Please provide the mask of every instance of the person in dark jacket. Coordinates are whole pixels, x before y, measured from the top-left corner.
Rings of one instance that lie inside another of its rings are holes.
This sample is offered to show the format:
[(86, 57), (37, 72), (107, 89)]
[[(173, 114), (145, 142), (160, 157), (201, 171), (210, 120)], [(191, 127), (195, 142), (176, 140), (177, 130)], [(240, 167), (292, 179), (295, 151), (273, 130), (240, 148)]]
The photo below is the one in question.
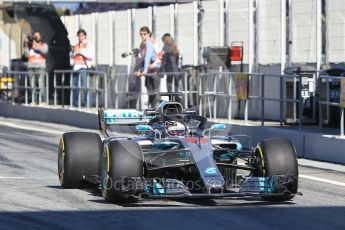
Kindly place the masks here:
[[(179, 63), (179, 51), (173, 38), (169, 33), (167, 33), (162, 36), (163, 45), (164, 43), (163, 50), (163, 54), (160, 71), (168, 73), (167, 76), (167, 88), (168, 92), (178, 92), (179, 84), (179, 82), (181, 78), (181, 74), (177, 74), (176, 72), (180, 72), (179, 67), (178, 69)], [(181, 101), (180, 97), (176, 96), (175, 99), (176, 101), (181, 102)], [(175, 73), (173, 74), (168, 74), (170, 73)], [(173, 86), (174, 84), (174, 88), (173, 90)]]

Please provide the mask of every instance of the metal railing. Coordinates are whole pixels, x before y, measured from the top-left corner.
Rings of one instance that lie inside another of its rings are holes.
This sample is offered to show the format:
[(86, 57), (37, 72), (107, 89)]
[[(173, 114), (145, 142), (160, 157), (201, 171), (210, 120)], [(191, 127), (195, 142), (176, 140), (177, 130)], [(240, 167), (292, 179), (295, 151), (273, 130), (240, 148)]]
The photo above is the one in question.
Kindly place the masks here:
[[(105, 72), (90, 70), (84, 70), (80, 71), (72, 70), (54, 70), (54, 79), (53, 86), (54, 92), (53, 96), (54, 100), (54, 105), (57, 106), (58, 104), (58, 98), (61, 106), (69, 105), (71, 107), (87, 107), (85, 108), (104, 106), (102, 107), (107, 108), (108, 104), (107, 89), (107, 79), (108, 81), (107, 73)], [(65, 97), (69, 95), (69, 102), (65, 104)], [(83, 78), (86, 78), (86, 85), (84, 81), (83, 83)], [(82, 96), (84, 96), (85, 100), (82, 100)], [(75, 101), (77, 97), (77, 105)], [(83, 106), (82, 102), (86, 103)], [(103, 97), (101, 97), (103, 93)]]
[[(318, 99), (319, 105), (319, 129), (320, 133), (322, 132), (323, 120), (323, 114), (322, 105), (323, 105), (327, 106), (326, 111), (327, 120), (330, 120), (330, 107), (339, 107), (340, 117), (340, 125), (339, 123), (340, 131), (340, 136), (344, 136), (344, 109), (345, 108), (341, 107), (340, 100), (341, 87), (340, 80), (341, 82), (341, 77), (320, 75), (318, 80), (319, 92), (319, 101)], [(333, 96), (336, 100), (332, 102), (331, 100), (330, 102), (330, 83), (335, 83), (339, 85), (336, 90), (339, 94)], [(322, 96), (325, 92), (325, 100)], [(326, 87), (322, 87), (325, 85), (322, 83), (326, 83)], [(326, 90), (326, 92), (323, 91)]]
[[(248, 95), (247, 99), (243, 99), (244, 103), (244, 121), (247, 122), (249, 117), (248, 104), (249, 101), (260, 101), (261, 112), (260, 119), (263, 126), (265, 122), (265, 102), (270, 101), (279, 102), (280, 126), (281, 128), (283, 126), (284, 114), (284, 104), (289, 103), (294, 103), (294, 113), (296, 110), (296, 105), (298, 105), (298, 121), (299, 129), (303, 128), (302, 127), (303, 98), (299, 91), (299, 96), (296, 95), (296, 85), (300, 90), (302, 87), (302, 75), (279, 75), (256, 73), (252, 74), (248, 74)], [(215, 120), (218, 116), (217, 115), (219, 103), (219, 98), (223, 97), (227, 98), (228, 104), (221, 106), (225, 106), (228, 108), (227, 115), (228, 120), (232, 119), (232, 112), (234, 99), (237, 103), (241, 103), (236, 94), (235, 81), (235, 76), (239, 74), (243, 74), (245, 73), (225, 72), (216, 72), (214, 73), (205, 73), (199, 74), (199, 81), (198, 85), (200, 101), (199, 106), (199, 113), (202, 115), (207, 115)], [(279, 97), (277, 98), (269, 97), (265, 96), (265, 86), (267, 78), (279, 78)], [(287, 79), (292, 79), (294, 86), (293, 98), (287, 98), (285, 93), (284, 85)], [(259, 93), (255, 95), (252, 91), (253, 88), (260, 88)], [(253, 83), (255, 78), (259, 78), (259, 82)], [(208, 115), (206, 112), (208, 108)], [(222, 83), (218, 82), (222, 81)], [(212, 82), (212, 84), (208, 83)]]
[[(167, 80), (167, 76), (178, 76), (182, 78), (179, 80), (181, 83), (179, 89), (175, 89), (175, 82), (176, 78), (173, 78), (171, 83), (172, 87), (171, 92), (178, 92), (182, 94), (181, 102), (186, 108), (197, 104), (197, 99), (194, 101), (193, 96), (197, 97), (198, 93), (197, 89), (193, 89), (191, 81), (194, 76), (188, 75), (186, 71), (180, 72), (169, 72), (161, 73), (147, 74), (144, 76), (151, 77), (159, 77), (160, 81), (160, 86), (157, 90), (150, 93), (145, 89), (144, 90), (143, 85), (146, 77), (138, 77), (134, 74), (125, 74), (123, 73), (115, 74), (115, 80), (113, 85), (114, 93), (113, 92), (115, 104), (114, 106), (115, 108), (126, 107), (126, 108), (135, 106), (134, 107), (140, 110), (144, 107), (145, 97), (161, 93), (160, 89), (165, 87), (161, 83)], [(120, 100), (126, 104), (124, 105), (120, 106)], [(134, 102), (134, 106), (132, 102)]]
[[(287, 105), (293, 106), (293, 123), (298, 123), (298, 127), (301, 131), (304, 121), (305, 97), (302, 91), (302, 86), (305, 76), (301, 75), (279, 75), (256, 73), (217, 72), (209, 73), (199, 73), (195, 76), (190, 75), (185, 71), (180, 72), (146, 74), (152, 77), (161, 77), (161, 87), (167, 75), (181, 76), (179, 89), (175, 89), (174, 78), (172, 84), (172, 92), (178, 92), (182, 94), (180, 99), (185, 108), (193, 106), (199, 109), (199, 114), (215, 119), (222, 117), (229, 119), (243, 119), (246, 124), (249, 118), (260, 121), (263, 126), (268, 120), (266, 111), (268, 102), (278, 102), (278, 106), (272, 109), (273, 103), (269, 111), (279, 111), (274, 121), (279, 120), (280, 127), (284, 127), (284, 119), (287, 115)], [(109, 84), (107, 73), (99, 71), (84, 71), (87, 76), (86, 85), (82, 84), (80, 71), (64, 70), (55, 70), (53, 84), (53, 97), (55, 107), (59, 104), (63, 107), (67, 105), (80, 108), (101, 107), (108, 108), (108, 100), (113, 98), (114, 104), (110, 107), (119, 108), (129, 108), (133, 98), (135, 102), (134, 108), (142, 110), (145, 106), (145, 97), (165, 91), (148, 93), (143, 86), (144, 78), (139, 78), (132, 74), (119, 73), (113, 75), (113, 82)], [(6, 71), (5, 76), (14, 79), (13, 84), (6, 87), (10, 93), (12, 86), (11, 103), (15, 102), (28, 104), (33, 103), (42, 104), (41, 96), (44, 91), (49, 105), (49, 75), (45, 72), (36, 73), (24, 71)], [(313, 89), (313, 119), (318, 115), (317, 121), (321, 132), (325, 113), (328, 121), (330, 115), (329, 107), (340, 107), (340, 102), (330, 100), (330, 84), (340, 81), (340, 77), (320, 76)], [(246, 74), (248, 78), (248, 98), (239, 100), (236, 92), (235, 79), (238, 74)], [(344, 122), (345, 118), (344, 109), (340, 108), (340, 135), (344, 136)], [(32, 83), (32, 78), (42, 76), (45, 80), (45, 87), (40, 87)], [(267, 86), (273, 87), (269, 79), (273, 79), (277, 88), (271, 97), (267, 95)], [(294, 87), (292, 95), (287, 96), (287, 82)], [(78, 101), (77, 105), (73, 105), (73, 91), (77, 94)], [(82, 103), (82, 94), (86, 94), (85, 106)], [(234, 109), (237, 104), (237, 115), (234, 115)], [(133, 90), (133, 84), (137, 84), (135, 90)], [(321, 110), (325, 105), (328, 110)], [(340, 89), (339, 85), (337, 91), (339, 96)], [(73, 76), (77, 77), (77, 85)], [(240, 117), (240, 111), (244, 113)]]
[[(10, 97), (12, 103), (20, 103), (24, 102), (24, 104), (36, 104), (41, 105), (45, 102), (49, 106), (49, 76), (47, 72), (41, 71), (7, 71), (3, 73), (7, 79), (13, 79), (11, 85), (8, 84), (6, 91), (7, 97), (6, 101), (8, 102)], [(45, 101), (41, 100), (44, 99)]]

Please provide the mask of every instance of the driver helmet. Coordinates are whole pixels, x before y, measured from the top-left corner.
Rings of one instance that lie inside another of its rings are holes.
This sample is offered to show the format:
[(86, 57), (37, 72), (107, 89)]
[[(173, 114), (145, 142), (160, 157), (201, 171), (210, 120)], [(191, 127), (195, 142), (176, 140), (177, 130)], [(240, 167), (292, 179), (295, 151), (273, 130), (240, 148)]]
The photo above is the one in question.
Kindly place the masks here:
[(174, 121), (167, 121), (166, 123), (166, 127), (168, 135), (171, 136), (184, 136), (185, 134), (185, 126), (182, 124), (178, 122)]

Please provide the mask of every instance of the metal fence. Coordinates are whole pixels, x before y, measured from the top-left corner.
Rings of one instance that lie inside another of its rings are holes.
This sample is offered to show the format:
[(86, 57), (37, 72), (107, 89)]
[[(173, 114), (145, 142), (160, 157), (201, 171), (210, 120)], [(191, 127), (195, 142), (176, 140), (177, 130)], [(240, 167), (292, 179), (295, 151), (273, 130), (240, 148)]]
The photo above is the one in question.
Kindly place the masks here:
[[(318, 80), (319, 90), (319, 94), (320, 96), (318, 101), (319, 105), (319, 129), (321, 134), (324, 122), (328, 124), (332, 119), (335, 123), (339, 122), (340, 132), (340, 136), (344, 136), (344, 109), (341, 105), (340, 101), (341, 93), (341, 77), (330, 76), (326, 76), (320, 75)], [(326, 105), (326, 120), (324, 120), (323, 111), (322, 107)], [(336, 109), (330, 112), (330, 108)], [(340, 117), (338, 122), (337, 115)], [(332, 91), (330, 89), (333, 84)], [(335, 117), (331, 117), (331, 115), (334, 116)]]
[(108, 104), (107, 91), (108, 78), (106, 72), (90, 70), (74, 71), (76, 70), (54, 70), (53, 85), (54, 93), (53, 91), (54, 104), (55, 106), (60, 105), (63, 107), (68, 104), (71, 108), (76, 107), (80, 108), (84, 107), (88, 108), (93, 107), (101, 107), (107, 108)]
[[(226, 72), (198, 73), (195, 77), (186, 71), (182, 72), (149, 74), (147, 76), (161, 77), (161, 90), (167, 75), (181, 75), (180, 86), (178, 90), (182, 95), (181, 101), (185, 108), (194, 107), (198, 110), (200, 115), (207, 116), (214, 119), (221, 118), (233, 119), (234, 118), (243, 119), (238, 114), (234, 116), (234, 110), (240, 110), (233, 107), (238, 106), (244, 106), (244, 111), (243, 118), (247, 122), (250, 117), (253, 117), (248, 110), (248, 103), (255, 100), (260, 106), (260, 121), (263, 126), (266, 120), (265, 113), (265, 107), (268, 102), (278, 102), (278, 108), (280, 116), (279, 122), (281, 127), (283, 127), (286, 111), (288, 104), (293, 107), (294, 114), (293, 115), (294, 119), (298, 123), (299, 129), (302, 129), (303, 119), (303, 107), (306, 99), (300, 94), (303, 92), (296, 89), (302, 89), (303, 75), (282, 75), (260, 74), (246, 74), (248, 77), (248, 97), (245, 99), (238, 99), (235, 80), (236, 76), (243, 73)], [(139, 79), (133, 74), (115, 74), (114, 88), (115, 108), (135, 108), (140, 109), (144, 108), (144, 99), (148, 94), (143, 87), (143, 81), (136, 81)], [(279, 79), (279, 97), (270, 97), (265, 94), (266, 90), (265, 88), (266, 82), (269, 78)], [(294, 90), (292, 97), (288, 97), (286, 93), (286, 87), (287, 81), (292, 82)], [(256, 94), (251, 89), (260, 89)], [(160, 92), (153, 92), (155, 94)], [(131, 103), (133, 99), (135, 102)]]
[[(236, 86), (236, 77), (244, 73), (224, 72), (216, 72), (214, 73), (203, 73), (199, 75), (200, 79), (198, 85), (200, 101), (199, 108), (199, 113), (215, 119), (220, 116), (218, 116), (220, 105), (226, 112), (226, 119), (233, 119), (233, 111), (234, 107), (232, 103), (236, 102), (238, 107), (243, 106), (244, 108), (244, 113), (243, 118), (246, 123), (250, 116), (248, 108), (248, 102), (253, 101), (258, 101), (260, 104), (260, 121), (263, 126), (266, 119), (265, 118), (265, 104), (270, 101), (280, 103), (278, 108), (280, 116), (279, 122), (281, 127), (283, 126), (286, 107), (287, 103), (292, 103), (294, 107), (299, 106), (298, 110), (294, 109), (294, 113), (298, 112), (298, 118), (302, 118), (303, 104), (303, 97), (299, 96), (296, 91), (291, 98), (287, 98), (286, 91), (286, 80), (292, 80), (295, 89), (297, 84), (301, 90), (302, 79), (302, 75), (278, 75), (257, 73), (253, 74), (244, 74), (248, 76), (247, 95), (244, 99), (239, 99), (238, 90), (238, 86)], [(279, 79), (279, 97), (269, 97), (265, 95), (266, 89), (265, 91), (266, 80), (270, 78)], [(303, 119), (296, 119), (301, 129)], [(253, 93), (254, 89), (259, 89), (257, 93)], [(218, 102), (223, 98), (223, 103)], [(238, 112), (240, 108), (237, 108), (237, 114)], [(239, 118), (238, 114), (234, 116)]]
[(32, 104), (36, 105), (36, 104), (40, 105), (45, 104), (49, 105), (49, 76), (47, 72), (41, 71), (7, 71), (3, 73), (2, 81), (3, 85), (1, 88), (3, 97), (2, 99), (8, 102), (16, 103)]
[[(258, 73), (254, 74), (216, 71), (212, 72), (195, 71), (195, 67), (180, 72), (149, 74), (147, 76), (160, 78), (160, 86), (158, 90), (151, 93), (161, 96), (163, 92), (167, 92), (166, 84), (167, 76), (179, 76), (179, 88), (175, 88), (174, 77), (171, 83), (171, 92), (180, 92), (179, 100), (186, 108), (193, 107), (198, 110), (200, 114), (215, 119), (219, 118), (244, 120), (246, 123), (249, 119), (257, 120), (263, 125), (268, 121), (272, 121), (266, 117), (272, 110), (279, 111), (279, 119), (272, 120), (279, 123), (280, 127), (284, 127), (289, 108), (293, 111), (292, 115), (293, 125), (297, 124), (300, 131), (306, 121), (305, 112), (307, 104), (312, 104), (309, 110), (314, 125), (318, 125), (321, 133), (323, 125), (332, 122), (334, 126), (340, 127), (340, 135), (344, 136), (344, 111), (342, 107), (339, 111), (340, 103), (340, 77), (320, 76), (316, 82), (316, 75), (306, 80), (304, 75), (277, 75)], [(47, 99), (46, 102), (49, 106), (49, 95), (53, 105), (72, 108), (76, 107), (80, 109), (93, 107), (130, 108), (142, 109), (147, 107), (146, 99), (149, 94), (144, 86), (145, 77), (139, 78), (133, 74), (118, 73), (111, 76), (101, 71), (84, 71), (58, 70), (54, 72), (52, 84), (52, 95), (49, 94), (49, 76), (46, 72), (34, 73), (30, 72), (8, 71), (2, 76), (3, 82), (5, 77), (9, 84), (2, 84), (0, 88), (1, 93), (7, 93), (6, 100), (13, 103), (35, 104), (43, 105), (42, 97), (43, 91)], [(246, 97), (241, 99), (237, 82), (238, 75), (247, 77), (246, 88)], [(32, 79), (42, 77), (46, 80), (44, 87), (40, 87)], [(279, 89), (275, 89), (275, 96), (266, 93), (273, 87), (271, 84), (273, 78)], [(303, 84), (310, 80), (309, 89), (312, 94), (308, 95)], [(82, 81), (81, 74), (86, 74), (86, 83)], [(257, 109), (248, 109), (254, 103)], [(292, 89), (290, 95), (288, 89), (289, 83)], [(266, 108), (269, 103), (271, 107), (267, 113)]]
[[(140, 110), (148, 106), (145, 98), (151, 95), (160, 95), (158, 96), (166, 95), (165, 92), (170, 92), (175, 93), (179, 92), (179, 94), (173, 95), (173, 100), (177, 100), (183, 104), (186, 108), (197, 105), (197, 96), (198, 96), (196, 76), (193, 74), (191, 74), (187, 71), (182, 71), (180, 72), (170, 72), (150, 74), (144, 75), (147, 77), (159, 78), (159, 87), (155, 91), (147, 92), (146, 88), (143, 87), (145, 83), (145, 77), (138, 77), (134, 74), (126, 74), (122, 73), (114, 75), (113, 89), (114, 89), (113, 95), (114, 105), (115, 108), (135, 108)], [(167, 84), (168, 76), (172, 78), (170, 83), (171, 87), (168, 91), (169, 86), (168, 88)]]

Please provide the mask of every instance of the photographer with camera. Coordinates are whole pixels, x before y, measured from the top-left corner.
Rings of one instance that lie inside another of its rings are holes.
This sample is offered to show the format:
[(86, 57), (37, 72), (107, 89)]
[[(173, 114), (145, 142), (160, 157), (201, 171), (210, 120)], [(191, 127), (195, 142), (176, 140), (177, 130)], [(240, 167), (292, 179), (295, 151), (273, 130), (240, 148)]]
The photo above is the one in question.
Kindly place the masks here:
[[(93, 69), (94, 54), (94, 50), (93, 46), (87, 39), (87, 34), (85, 30), (79, 29), (77, 32), (78, 41), (77, 45), (71, 46), (70, 59), (71, 65), (73, 66), (73, 70), (80, 71), (77, 73), (73, 74), (73, 79), (72, 81), (73, 87), (78, 87), (80, 79), (80, 88), (84, 88), (83, 93), (83, 99), (82, 104), (87, 104), (87, 98), (88, 90), (86, 89), (87, 85), (87, 79), (88, 75), (87, 70)], [(79, 98), (79, 90), (77, 89), (72, 90), (73, 96), (73, 106), (78, 106)]]
[[(48, 52), (48, 45), (41, 40), (41, 35), (39, 32), (35, 32), (31, 35), (27, 36), (24, 42), (24, 56), (28, 59), (27, 64), (28, 70), (30, 73), (31, 83), (31, 87), (33, 87), (32, 94), (33, 102), (32, 100), (33, 105), (36, 101), (47, 103), (46, 92), (46, 81), (45, 77), (46, 61), (46, 55)], [(38, 92), (36, 89), (38, 82)], [(37, 97), (40, 96), (40, 98)]]
[(160, 67), (162, 55), (162, 50), (160, 46), (156, 40), (152, 36), (151, 32), (147, 26), (143, 26), (140, 30), (140, 34), (142, 41), (140, 47), (140, 53), (142, 57), (141, 67), (134, 73), (138, 77), (145, 77), (145, 85), (147, 89), (148, 95), (148, 99), (149, 107), (155, 108), (159, 101), (160, 81), (160, 77), (156, 74)]
[[(127, 95), (128, 95), (126, 103), (128, 103), (130, 109), (131, 108), (135, 108), (137, 107), (137, 103), (139, 98), (138, 93), (140, 93), (141, 89), (140, 90), (141, 85), (140, 80), (137, 76), (129, 75), (128, 78), (128, 90)], [(134, 64), (133, 69), (135, 73), (137, 71), (141, 68), (142, 64), (142, 59), (140, 51), (138, 48), (134, 48), (128, 52), (125, 52), (121, 54), (122, 59), (123, 58), (132, 58)]]

